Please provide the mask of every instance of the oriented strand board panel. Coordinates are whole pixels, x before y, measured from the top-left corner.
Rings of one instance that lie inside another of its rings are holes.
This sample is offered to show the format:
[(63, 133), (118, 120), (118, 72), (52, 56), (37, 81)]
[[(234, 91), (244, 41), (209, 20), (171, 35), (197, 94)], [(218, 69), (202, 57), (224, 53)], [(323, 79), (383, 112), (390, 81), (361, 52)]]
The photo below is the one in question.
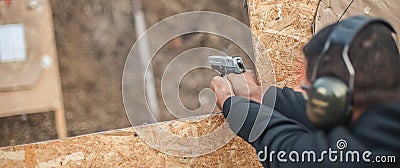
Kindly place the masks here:
[[(60, 166), (71, 167), (176, 167), (262, 167), (258, 161), (255, 151), (249, 144), (240, 138), (235, 136), (227, 143), (217, 150), (208, 154), (195, 157), (184, 157), (169, 155), (148, 145), (148, 141), (144, 141), (138, 134), (138, 132), (145, 132), (154, 137), (160, 132), (160, 128), (167, 130), (175, 135), (196, 137), (208, 135), (219, 127), (227, 132), (231, 132), (221, 114), (216, 115), (195, 117), (190, 119), (172, 121), (156, 124), (88, 135), (60, 140), (39, 143), (12, 147), (0, 148), (0, 167), (56, 167)], [(184, 148), (188, 144), (181, 144), (174, 142), (170, 142), (168, 136), (158, 138), (158, 142), (167, 147), (169, 143), (178, 150), (189, 152), (191, 151)], [(201, 143), (195, 148), (202, 149), (207, 148), (224, 137), (207, 138), (206, 143)]]
[(263, 85), (267, 85), (273, 83), (271, 61), (276, 78), (276, 84), (281, 87), (286, 86), (299, 89), (300, 83), (304, 77), (303, 68), (303, 57), (302, 48), (312, 36), (312, 25), (319, 0), (248, 0), (248, 6), (251, 28), (254, 34), (256, 62), (256, 67), (258, 71), (258, 80)]

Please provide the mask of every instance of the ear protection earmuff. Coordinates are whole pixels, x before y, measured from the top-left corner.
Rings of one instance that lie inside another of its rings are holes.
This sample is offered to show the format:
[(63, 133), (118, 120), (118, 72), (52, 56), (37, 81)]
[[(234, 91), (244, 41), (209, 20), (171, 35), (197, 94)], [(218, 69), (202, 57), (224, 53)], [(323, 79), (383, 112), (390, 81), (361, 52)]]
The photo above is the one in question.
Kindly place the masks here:
[[(307, 102), (307, 115), (310, 121), (319, 128), (328, 129), (338, 125), (343, 125), (348, 123), (351, 118), (352, 104), (352, 92), (354, 88), (355, 75), (355, 71), (348, 54), (350, 46), (360, 31), (368, 25), (374, 23), (379, 23), (384, 25), (390, 29), (394, 33), (396, 33), (393, 27), (389, 23), (382, 19), (368, 17), (366, 16), (354, 16), (339, 22), (335, 27), (334, 27), (327, 40), (313, 67), (311, 80), (312, 84), (308, 95), (309, 99)], [(336, 45), (342, 47), (342, 57), (349, 74), (349, 82), (346, 84), (343, 80), (333, 76), (328, 76), (328, 75), (317, 77), (318, 69), (323, 59), (327, 54), (326, 53), (332, 45)]]

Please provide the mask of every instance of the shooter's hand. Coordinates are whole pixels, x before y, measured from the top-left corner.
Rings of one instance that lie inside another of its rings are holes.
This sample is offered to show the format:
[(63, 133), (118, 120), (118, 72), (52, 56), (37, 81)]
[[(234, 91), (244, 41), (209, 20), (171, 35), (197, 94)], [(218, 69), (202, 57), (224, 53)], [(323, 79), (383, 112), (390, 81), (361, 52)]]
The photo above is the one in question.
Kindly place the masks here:
[(245, 73), (239, 74), (229, 74), (225, 77), (231, 82), (233, 89), (235, 95), (250, 99), (259, 103), (263, 102), (262, 101), (262, 98), (265, 90), (263, 87), (258, 85), (255, 72), (251, 70), (247, 70)]
[(216, 97), (217, 105), (221, 110), (223, 109), (223, 105), (224, 103), (229, 97), (234, 96), (234, 95), (231, 84), (229, 82), (226, 78), (218, 76), (215, 76), (211, 81), (210, 87), (214, 92)]

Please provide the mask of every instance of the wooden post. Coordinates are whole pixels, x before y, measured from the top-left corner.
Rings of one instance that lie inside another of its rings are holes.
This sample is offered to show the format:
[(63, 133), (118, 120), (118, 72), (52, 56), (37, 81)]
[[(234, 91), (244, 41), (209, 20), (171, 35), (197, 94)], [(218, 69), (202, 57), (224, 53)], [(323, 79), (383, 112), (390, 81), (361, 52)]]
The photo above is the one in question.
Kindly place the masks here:
[(0, 62), (0, 117), (14, 116), (14, 115), (38, 113), (43, 112), (54, 111), (55, 115), (58, 137), (61, 138), (67, 137), (66, 123), (62, 98), (58, 59), (55, 45), (55, 41), (51, 9), (48, 0), (29, 0), (25, 1), (12, 1), (9, 6), (0, 1), (1, 16), (0, 14), (0, 25), (22, 25), (24, 29), (26, 52), (26, 59), (21, 61)]

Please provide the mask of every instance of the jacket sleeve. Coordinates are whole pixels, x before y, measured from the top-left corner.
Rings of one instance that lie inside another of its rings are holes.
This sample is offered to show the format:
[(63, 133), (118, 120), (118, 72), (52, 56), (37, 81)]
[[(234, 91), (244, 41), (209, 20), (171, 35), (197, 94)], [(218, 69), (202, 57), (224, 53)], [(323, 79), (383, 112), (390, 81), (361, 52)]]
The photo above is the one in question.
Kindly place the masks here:
[[(334, 162), (330, 161), (327, 155), (321, 155), (322, 151), (331, 149), (337, 151), (337, 141), (341, 139), (346, 139), (348, 148), (344, 150), (356, 150), (361, 151), (366, 150), (344, 127), (338, 127), (328, 133), (317, 131), (311, 131), (295, 120), (289, 118), (269, 107), (250, 100), (239, 97), (232, 97), (224, 102), (223, 113), (231, 129), (239, 136), (246, 140), (256, 149), (259, 159), (265, 167), (319, 167), (323, 166), (334, 167), (343, 167), (344, 164), (338, 161)], [(303, 157), (302, 156), (303, 151), (313, 151), (315, 154), (315, 161), (306, 162), (302, 162)], [(278, 160), (277, 154), (280, 150), (286, 152), (286, 160)], [(346, 163), (345, 166), (356, 167), (365, 167), (365, 163)], [(290, 159), (289, 154), (295, 151), (300, 155), (293, 154), (294, 161)], [(277, 152), (271, 156), (272, 151)], [(323, 158), (323, 160), (317, 160)]]
[(297, 92), (290, 88), (286, 87), (282, 89), (274, 86), (271, 86), (265, 93), (264, 95), (262, 104), (272, 108), (277, 111), (278, 111), (283, 115), (286, 117), (296, 121), (300, 123), (310, 130), (317, 130), (317, 129), (309, 120), (306, 113), (306, 101), (303, 96), (301, 92)]

